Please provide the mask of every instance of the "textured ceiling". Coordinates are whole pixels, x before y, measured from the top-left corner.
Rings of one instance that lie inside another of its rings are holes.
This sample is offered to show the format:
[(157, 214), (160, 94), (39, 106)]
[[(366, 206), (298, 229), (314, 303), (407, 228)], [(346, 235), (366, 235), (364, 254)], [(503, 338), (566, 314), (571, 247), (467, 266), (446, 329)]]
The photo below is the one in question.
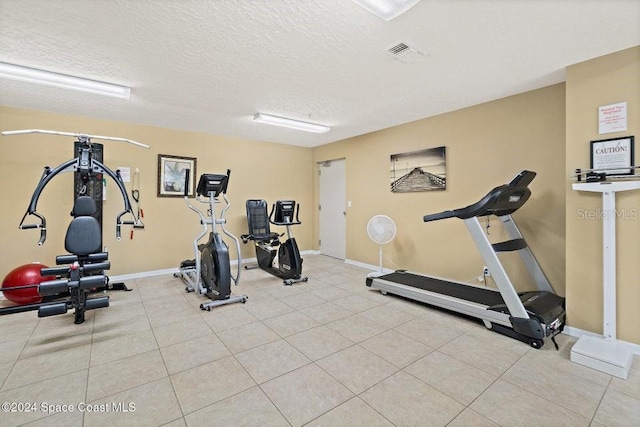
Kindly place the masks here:
[[(0, 105), (92, 117), (312, 147), (561, 82), (568, 65), (640, 44), (640, 0), (424, 0), (396, 19), (386, 23), (348, 0), (0, 0), (0, 61), (130, 86), (133, 92), (129, 101), (0, 79)], [(256, 111), (324, 124), (333, 127), (327, 134), (311, 134), (252, 122)], [(403, 41), (425, 53), (412, 63), (400, 62), (385, 51)], [(80, 133), (84, 129), (59, 129)]]

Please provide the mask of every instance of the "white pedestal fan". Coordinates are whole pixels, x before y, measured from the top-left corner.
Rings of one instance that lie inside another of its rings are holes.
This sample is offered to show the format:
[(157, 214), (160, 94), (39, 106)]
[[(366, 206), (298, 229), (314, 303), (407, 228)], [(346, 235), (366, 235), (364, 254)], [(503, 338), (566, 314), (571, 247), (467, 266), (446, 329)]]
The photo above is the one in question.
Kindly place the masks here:
[(378, 277), (384, 274), (383, 263), (383, 246), (391, 241), (395, 238), (397, 229), (393, 220), (389, 217), (385, 215), (376, 215), (370, 219), (367, 225), (367, 234), (375, 243), (379, 244), (379, 271), (370, 273), (369, 272), (368, 277)]

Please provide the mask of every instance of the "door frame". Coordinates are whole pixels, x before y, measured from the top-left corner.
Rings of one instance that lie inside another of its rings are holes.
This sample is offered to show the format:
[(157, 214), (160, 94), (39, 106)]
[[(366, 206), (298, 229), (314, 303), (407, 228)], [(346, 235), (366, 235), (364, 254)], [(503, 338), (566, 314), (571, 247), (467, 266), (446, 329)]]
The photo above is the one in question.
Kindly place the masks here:
[[(347, 260), (347, 220), (346, 216), (347, 208), (347, 184), (346, 180), (347, 172), (347, 162), (345, 157), (339, 157), (341, 158), (336, 158), (319, 161), (316, 161), (316, 174), (315, 176), (317, 180), (316, 204), (315, 211), (317, 215), (317, 222), (316, 233), (318, 245), (318, 253), (323, 255), (321, 248), (320, 240), (321, 236), (321, 230), (322, 226), (320, 212), (321, 191), (322, 191), (320, 183), (320, 172), (323, 167), (322, 165), (327, 162), (331, 162), (340, 161), (344, 162), (344, 174), (342, 182), (344, 190), (344, 199), (342, 203), (344, 207), (344, 233), (342, 237), (343, 243), (344, 257), (338, 257), (338, 259)], [(323, 254), (325, 255), (333, 257), (333, 255)]]

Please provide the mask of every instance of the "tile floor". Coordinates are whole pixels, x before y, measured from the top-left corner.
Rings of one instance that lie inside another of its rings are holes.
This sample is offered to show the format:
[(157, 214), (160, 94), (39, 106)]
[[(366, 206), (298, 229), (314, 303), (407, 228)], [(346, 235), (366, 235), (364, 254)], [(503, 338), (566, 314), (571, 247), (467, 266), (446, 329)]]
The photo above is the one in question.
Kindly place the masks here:
[(306, 256), (304, 266), (310, 282), (284, 287), (279, 280), (259, 270), (243, 271), (241, 285), (233, 290), (249, 295), (248, 303), (219, 307), (208, 313), (197, 308), (203, 297), (185, 293), (180, 281), (168, 275), (128, 281), (133, 292), (111, 292), (111, 307), (87, 313), (87, 322), (74, 326), (72, 315), (38, 319), (35, 312), (0, 317), (0, 402), (12, 402), (26, 411), (0, 413), (0, 426), (269, 426), (635, 426), (640, 425), (640, 358), (636, 357), (629, 380), (624, 381), (570, 362), (569, 352), (575, 338), (559, 336), (560, 352), (549, 345), (539, 350), (487, 330), (480, 324), (392, 296), (383, 296), (363, 285), (367, 271), (324, 256)]

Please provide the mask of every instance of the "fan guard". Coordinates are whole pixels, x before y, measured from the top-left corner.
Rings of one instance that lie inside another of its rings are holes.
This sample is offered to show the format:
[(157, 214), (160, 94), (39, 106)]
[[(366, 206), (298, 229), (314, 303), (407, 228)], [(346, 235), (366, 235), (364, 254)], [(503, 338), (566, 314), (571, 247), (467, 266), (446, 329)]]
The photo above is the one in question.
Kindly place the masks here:
[(390, 242), (395, 238), (397, 230), (395, 223), (391, 218), (385, 215), (376, 215), (370, 219), (366, 227), (367, 233), (371, 240), (380, 245), (379, 250), (379, 274), (383, 274), (383, 245), (384, 245)]

